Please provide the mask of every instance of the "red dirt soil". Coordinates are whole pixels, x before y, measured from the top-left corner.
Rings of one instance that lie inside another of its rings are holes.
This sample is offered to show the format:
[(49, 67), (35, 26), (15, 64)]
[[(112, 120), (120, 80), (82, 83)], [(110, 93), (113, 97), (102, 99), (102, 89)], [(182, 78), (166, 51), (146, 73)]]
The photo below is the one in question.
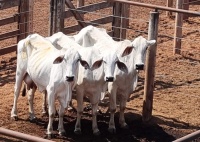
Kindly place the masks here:
[[(124, 131), (119, 127), (118, 118), (118, 112), (116, 113), (115, 122), (116, 122), (117, 134), (113, 135), (109, 134), (107, 130), (109, 119), (109, 113), (107, 113), (107, 106), (103, 105), (100, 105), (100, 109), (103, 113), (98, 115), (98, 124), (101, 134), (100, 138), (92, 135), (91, 111), (85, 111), (81, 122), (82, 124), (82, 135), (78, 136), (73, 133), (76, 119), (76, 112), (74, 111), (66, 112), (64, 119), (64, 125), (66, 132), (66, 136), (62, 137), (58, 135), (51, 139), (59, 142), (64, 141), (69, 141), (94, 142), (98, 141), (127, 142), (131, 141), (142, 142), (169, 142), (200, 129), (200, 45), (200, 17), (190, 18), (183, 25), (183, 39), (181, 55), (173, 55), (173, 43), (174, 25), (175, 21), (174, 18), (168, 18), (163, 10), (158, 12), (160, 12), (157, 53), (156, 64), (155, 86), (153, 108), (153, 116), (150, 124), (146, 124), (142, 123), (141, 115), (142, 109), (144, 81), (144, 71), (140, 72), (140, 76), (138, 86), (135, 92), (131, 95), (130, 100), (127, 104), (125, 116), (129, 129)], [(0, 127), (2, 127), (20, 132), (46, 138), (45, 134), (48, 122), (48, 117), (42, 115), (41, 111), (42, 101), (41, 93), (37, 91), (35, 95), (34, 104), (37, 121), (33, 123), (28, 121), (28, 105), (27, 98), (20, 96), (18, 100), (18, 111), (19, 121), (11, 121), (10, 114), (13, 103), (13, 99), (16, 67), (16, 53), (6, 54), (7, 55), (0, 56)], [(135, 37), (139, 35), (147, 36), (148, 22), (147, 24), (150, 9), (140, 8), (142, 7), (131, 6), (130, 23), (127, 38), (131, 40)], [(49, 2), (49, 0), (34, 0), (34, 14), (33, 33), (37, 32), (43, 36), (48, 36)], [(17, 11), (15, 7), (9, 9), (0, 11), (0, 19), (12, 15)], [(16, 43), (16, 38), (1, 41), (0, 48)], [(0, 34), (17, 27), (14, 23), (9, 25), (0, 27)], [(0, 134), (0, 141), (5, 142), (22, 141), (4, 136)], [(149, 3), (165, 6), (167, 4), (161, 0), (150, 0)], [(98, 17), (97, 14), (89, 14), (84, 17), (87, 19)], [(65, 20), (65, 24), (68, 26), (75, 23), (73, 19), (71, 20)], [(200, 6), (190, 6), (190, 10), (200, 11)], [(55, 133), (57, 130), (58, 120), (55, 120), (54, 125)], [(100, 11), (101, 15), (109, 13), (109, 8), (108, 10)], [(88, 4), (94, 3), (98, 0), (89, 0), (85, 3)], [(110, 25), (103, 26), (109, 30), (111, 30)], [(148, 0), (138, 0), (136, 1), (144, 2)], [(75, 107), (77, 101), (73, 100)], [(200, 141), (199, 137), (196, 141)]]

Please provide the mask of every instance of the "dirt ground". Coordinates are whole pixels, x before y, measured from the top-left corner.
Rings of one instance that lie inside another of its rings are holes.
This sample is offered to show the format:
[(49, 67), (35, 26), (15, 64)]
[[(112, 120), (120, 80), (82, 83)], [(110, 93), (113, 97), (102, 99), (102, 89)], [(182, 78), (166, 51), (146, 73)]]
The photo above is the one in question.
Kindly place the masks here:
[[(82, 135), (78, 136), (73, 133), (76, 119), (76, 112), (74, 111), (66, 112), (64, 119), (64, 125), (66, 132), (66, 136), (62, 137), (56, 134), (52, 140), (59, 142), (64, 141), (96, 142), (97, 141), (105, 142), (109, 141), (114, 142), (169, 142), (200, 129), (200, 45), (200, 17), (190, 18), (183, 25), (183, 38), (181, 55), (173, 55), (173, 44), (174, 24), (175, 22), (174, 17), (170, 18), (167, 17), (164, 11), (160, 11), (159, 28), (157, 46), (156, 66), (155, 85), (153, 108), (153, 116), (149, 124), (143, 124), (141, 115), (142, 109), (144, 81), (144, 71), (141, 71), (140, 74), (138, 86), (134, 93), (131, 95), (130, 100), (127, 104), (125, 116), (129, 129), (123, 130), (119, 127), (118, 118), (118, 112), (116, 113), (115, 118), (117, 133), (113, 135), (109, 134), (107, 130), (108, 126), (109, 116), (106, 105), (100, 105), (100, 109), (102, 113), (98, 115), (98, 124), (101, 134), (99, 137), (92, 136), (91, 111), (84, 111), (82, 122)], [(11, 121), (10, 114), (13, 103), (13, 99), (16, 65), (16, 53), (6, 54), (7, 55), (0, 56), (0, 127), (2, 127), (20, 132), (37, 136), (44, 138), (48, 122), (48, 117), (41, 115), (42, 98), (41, 93), (37, 91), (35, 96), (34, 103), (35, 111), (37, 118), (37, 122), (30, 122), (28, 119), (28, 108), (27, 97), (20, 96), (18, 102), (18, 111), (19, 121)], [(139, 8), (141, 7), (131, 6), (130, 23), (127, 38), (130, 40), (139, 35), (148, 36), (146, 34), (148, 26), (149, 9)], [(48, 36), (49, 0), (34, 0), (34, 14), (33, 33), (37, 32), (43, 36)], [(0, 11), (0, 19), (13, 14), (17, 11), (16, 8), (11, 8), (7, 10)], [(0, 42), (0, 49), (16, 42), (16, 38), (5, 40)], [(147, 2), (164, 6), (166, 1), (160, 0), (136, 0), (142, 2)], [(8, 30), (16, 28), (16, 24), (10, 24), (9, 26), (0, 26), (0, 34), (1, 34)], [(20, 141), (0, 134), (0, 141), (7, 142)], [(200, 11), (200, 6), (190, 6), (190, 10)], [(56, 133), (58, 123), (56, 119), (53, 126)], [(91, 16), (86, 16), (85, 19), (95, 18), (98, 14), (94, 14)], [(85, 4), (95, 3), (98, 0), (89, 0)], [(66, 20), (65, 23), (69, 25), (73, 23), (73, 20)], [(100, 12), (102, 15), (107, 14), (106, 10)], [(75, 107), (77, 101), (73, 100)], [(108, 24), (106, 29), (111, 29)], [(195, 140), (200, 142), (200, 138)]]

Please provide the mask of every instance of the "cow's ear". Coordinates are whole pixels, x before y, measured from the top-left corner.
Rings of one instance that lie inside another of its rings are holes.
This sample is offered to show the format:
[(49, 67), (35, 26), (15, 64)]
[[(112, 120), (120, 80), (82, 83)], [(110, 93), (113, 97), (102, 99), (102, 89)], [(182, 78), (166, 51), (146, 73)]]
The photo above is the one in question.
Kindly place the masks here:
[(82, 60), (80, 58), (80, 63), (85, 69), (89, 69), (90, 68), (88, 63), (86, 62), (88, 61)]
[(64, 58), (64, 55), (60, 55), (62, 56), (58, 56), (54, 61), (53, 64), (58, 64), (62, 62)]
[(103, 61), (102, 59), (101, 59), (97, 61), (92, 65), (91, 69), (92, 71), (98, 68), (102, 65)]
[(156, 42), (156, 40), (148, 40), (147, 42), (148, 46), (154, 45)]
[(128, 68), (127, 67), (123, 62), (117, 61), (117, 65), (120, 70), (126, 73), (128, 73)]
[(123, 57), (130, 54), (132, 52), (133, 48), (133, 46), (127, 46), (123, 52), (121, 56)]

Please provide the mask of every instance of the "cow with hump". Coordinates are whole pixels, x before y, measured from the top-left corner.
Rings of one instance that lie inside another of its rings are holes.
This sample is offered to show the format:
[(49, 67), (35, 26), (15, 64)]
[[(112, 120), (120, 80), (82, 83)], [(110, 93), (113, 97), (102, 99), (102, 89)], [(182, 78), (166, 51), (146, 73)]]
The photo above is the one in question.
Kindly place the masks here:
[[(114, 116), (116, 109), (116, 99), (119, 98), (120, 108), (120, 112), (119, 123), (122, 128), (126, 128), (128, 127), (125, 121), (124, 114), (124, 112), (126, 105), (127, 100), (135, 89), (137, 85), (138, 75), (138, 70), (142, 70), (144, 69), (144, 65), (147, 48), (152, 45), (156, 43), (156, 41), (154, 40), (146, 40), (144, 37), (140, 36), (136, 38), (132, 41), (128, 40), (118, 41), (114, 41), (107, 33), (105, 29), (101, 28), (97, 28), (92, 26), (88, 26), (80, 31), (78, 34), (74, 36), (75, 40), (76, 41), (83, 44), (86, 46), (93, 42), (97, 45), (102, 42), (104, 44), (99, 44), (99, 49), (105, 54), (103, 55), (110, 54), (109, 50), (110, 51), (113, 52), (117, 48), (122, 50), (123, 51), (125, 47), (129, 47), (127, 51), (126, 49), (120, 57), (119, 55), (117, 60), (120, 60), (123, 65), (123, 69), (117, 68), (109, 68), (113, 70), (113, 81), (109, 82), (108, 81), (108, 85), (104, 87), (104, 91), (102, 93), (101, 99), (103, 99), (105, 94), (104, 92), (107, 87), (109, 94), (109, 98), (110, 104), (109, 108), (110, 112), (109, 132), (113, 133), (117, 132), (116, 131), (114, 120)], [(106, 43), (110, 43), (110, 46), (106, 46)], [(88, 42), (85, 42), (87, 38), (89, 38)], [(106, 57), (110, 57), (112, 56), (108, 56)], [(128, 52), (128, 54), (125, 53)]]
[[(33, 104), (33, 96), (35, 92), (36, 86), (41, 92), (47, 90), (48, 99), (49, 111), (48, 109), (49, 115), (49, 123), (47, 129), (47, 133), (50, 137), (53, 131), (52, 124), (55, 113), (55, 99), (59, 99), (58, 100), (60, 104), (59, 113), (59, 121), (58, 130), (61, 135), (65, 133), (63, 125), (63, 121), (64, 111), (68, 104), (71, 100), (72, 88), (73, 83), (74, 85), (74, 81), (77, 77), (77, 74), (79, 63), (86, 68), (89, 69), (88, 63), (82, 60), (77, 48), (59, 49), (53, 46), (52, 43), (47, 40), (43, 37), (37, 34), (32, 34), (25, 39), (19, 42), (18, 47), (16, 77), (14, 96), (14, 102), (13, 107), (11, 113), (11, 117), (17, 118), (17, 100), (19, 95), (23, 80), (27, 83), (32, 92), (29, 97), (30, 101), (30, 106), (34, 105)], [(81, 47), (72, 40), (69, 46), (71, 47), (75, 46)], [(34, 83), (36, 85), (30, 85)], [(34, 113), (35, 112), (29, 112)]]
[[(126, 45), (120, 47), (111, 40), (107, 38), (109, 37), (105, 31), (98, 30), (100, 36), (101, 35), (99, 39), (95, 40), (92, 34), (92, 31), (97, 29), (92, 26), (87, 26), (81, 30), (78, 34), (70, 38), (74, 39), (76, 42), (85, 47), (79, 51), (83, 56), (80, 57), (89, 63), (90, 69), (86, 69), (82, 66), (79, 66), (78, 73), (78, 79), (75, 86), (76, 91), (77, 95), (76, 94), (77, 104), (77, 119), (74, 132), (77, 134), (81, 134), (81, 116), (83, 112), (83, 97), (86, 96), (88, 97), (92, 106), (92, 127), (94, 136), (100, 134), (97, 124), (97, 113), (98, 105), (101, 96), (101, 92), (105, 91), (105, 87), (106, 87), (108, 82), (112, 82), (114, 79), (114, 71), (116, 67), (123, 72), (127, 73), (127, 66), (122, 62), (119, 59), (120, 56), (125, 56), (129, 54), (133, 48)], [(68, 37), (60, 32), (54, 35), (49, 40), (54, 44), (59, 44), (63, 47), (66, 43), (65, 37)]]

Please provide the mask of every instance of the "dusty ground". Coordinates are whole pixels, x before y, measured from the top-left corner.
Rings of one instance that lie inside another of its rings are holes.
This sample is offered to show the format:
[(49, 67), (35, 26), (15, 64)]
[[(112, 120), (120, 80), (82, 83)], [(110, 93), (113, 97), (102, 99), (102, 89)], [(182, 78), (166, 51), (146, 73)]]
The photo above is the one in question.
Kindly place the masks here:
[[(143, 124), (141, 120), (144, 80), (144, 72), (140, 72), (139, 84), (136, 91), (131, 96), (130, 100), (127, 104), (126, 115), (125, 113), (126, 120), (130, 128), (125, 131), (119, 128), (118, 123), (118, 112), (116, 115), (117, 135), (110, 135), (107, 130), (108, 127), (109, 115), (106, 111), (107, 107), (102, 105), (100, 108), (102, 112), (98, 117), (98, 125), (101, 132), (101, 137), (96, 137), (92, 136), (91, 121), (91, 115), (90, 111), (85, 111), (82, 121), (82, 135), (78, 136), (73, 133), (76, 117), (75, 111), (67, 112), (64, 118), (64, 124), (67, 134), (64, 138), (57, 135), (53, 140), (58, 141), (79, 141), (83, 142), (94, 141), (114, 141), (127, 142), (131, 141), (152, 142), (169, 142), (200, 129), (200, 45), (200, 17), (189, 18), (188, 22), (184, 22), (183, 29), (183, 34), (182, 55), (173, 55), (173, 48), (174, 18), (171, 19), (165, 16), (165, 12), (161, 11), (160, 12), (158, 45), (157, 50), (155, 85), (153, 108), (153, 116), (150, 124)], [(2, 127), (20, 132), (41, 137), (45, 137), (45, 134), (48, 121), (48, 117), (43, 117), (41, 113), (41, 96), (39, 92), (36, 93), (35, 98), (35, 110), (38, 120), (34, 123), (29, 122), (28, 117), (28, 109), (27, 98), (20, 96), (18, 103), (18, 110), (19, 120), (17, 121), (10, 120), (10, 112), (12, 107), (16, 65), (16, 53), (0, 56), (0, 127)], [(130, 28), (133, 30), (128, 30), (128, 34), (127, 38), (131, 39), (136, 36), (141, 35), (146, 37), (148, 16), (149, 9), (146, 9), (132, 6), (131, 9)], [(48, 36), (48, 20), (49, 0), (35, 0), (34, 9), (34, 31), (44, 36)], [(14, 8), (2, 11), (0, 11), (0, 19), (12, 14), (18, 10)], [(0, 43), (0, 49), (17, 41), (15, 38), (9, 40), (5, 40)], [(12, 24), (0, 27), (0, 34), (10, 29), (14, 29), (17, 25)], [(162, 0), (150, 0), (149, 3), (161, 5), (166, 5)], [(20, 140), (13, 139), (0, 135), (0, 141), (18, 141)], [(200, 11), (199, 6), (191, 6), (190, 10)], [(86, 16), (85, 19), (94, 18), (98, 15), (93, 14), (93, 16)], [(57, 121), (55, 121), (54, 126), (55, 133), (57, 128)], [(69, 24), (73, 22), (68, 20), (64, 23)], [(106, 12), (102, 10), (101, 14), (106, 14)], [(89, 0), (87, 4), (95, 1)], [(147, 0), (136, 0), (144, 2)], [(106, 27), (107, 29), (111, 29), (110, 27)], [(77, 101), (73, 101), (75, 105)], [(195, 141), (200, 141), (199, 139)]]

